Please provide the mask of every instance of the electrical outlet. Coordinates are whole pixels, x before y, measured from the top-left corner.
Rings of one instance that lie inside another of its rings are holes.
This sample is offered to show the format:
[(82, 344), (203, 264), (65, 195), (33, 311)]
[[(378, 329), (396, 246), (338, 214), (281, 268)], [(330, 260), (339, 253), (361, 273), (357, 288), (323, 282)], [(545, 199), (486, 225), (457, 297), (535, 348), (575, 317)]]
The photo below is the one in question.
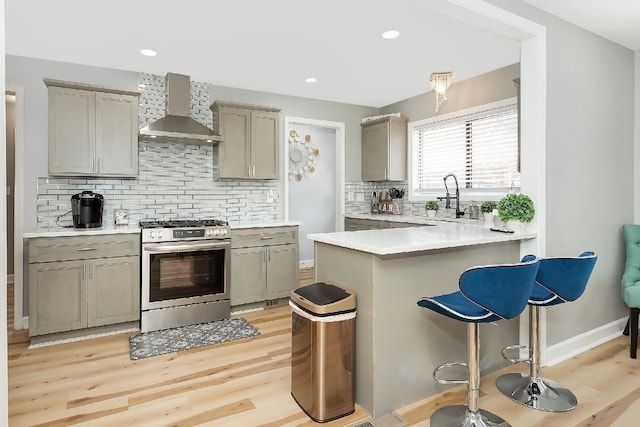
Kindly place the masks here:
[(357, 194), (356, 195), (356, 201), (360, 202), (364, 202), (364, 195), (363, 193), (359, 193)]
[(347, 191), (347, 201), (352, 202), (354, 201), (354, 193), (353, 191), (349, 191), (348, 193)]

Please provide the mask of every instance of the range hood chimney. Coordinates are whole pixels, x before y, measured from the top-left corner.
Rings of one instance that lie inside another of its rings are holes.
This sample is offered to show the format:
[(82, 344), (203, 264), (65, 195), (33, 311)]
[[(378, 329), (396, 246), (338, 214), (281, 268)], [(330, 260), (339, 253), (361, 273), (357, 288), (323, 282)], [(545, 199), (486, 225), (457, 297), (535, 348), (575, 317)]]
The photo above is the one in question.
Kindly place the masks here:
[(166, 115), (160, 119), (140, 129), (139, 133), (142, 139), (148, 140), (193, 143), (215, 143), (222, 140), (221, 136), (216, 134), (210, 129), (190, 117), (190, 76), (171, 73), (167, 73), (166, 78), (167, 97), (166, 106)]

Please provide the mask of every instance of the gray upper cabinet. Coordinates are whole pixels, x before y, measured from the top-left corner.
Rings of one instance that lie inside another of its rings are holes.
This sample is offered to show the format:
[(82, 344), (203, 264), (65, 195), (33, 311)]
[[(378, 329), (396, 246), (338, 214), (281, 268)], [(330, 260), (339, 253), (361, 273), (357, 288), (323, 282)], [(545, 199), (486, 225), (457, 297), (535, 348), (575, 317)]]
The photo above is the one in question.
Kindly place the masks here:
[(219, 145), (219, 178), (256, 179), (279, 179), (279, 149), (280, 145), (279, 124), (279, 109), (245, 104), (216, 101), (211, 107), (213, 113), (214, 131), (220, 134), (223, 140)]
[(363, 181), (384, 181), (388, 180), (403, 181), (407, 179), (407, 118), (401, 117), (385, 117), (360, 124), (362, 128), (362, 167)]
[(49, 158), (49, 174), (63, 176), (91, 176), (132, 177), (138, 175), (138, 101), (139, 93), (45, 79), (49, 94), (48, 102)]

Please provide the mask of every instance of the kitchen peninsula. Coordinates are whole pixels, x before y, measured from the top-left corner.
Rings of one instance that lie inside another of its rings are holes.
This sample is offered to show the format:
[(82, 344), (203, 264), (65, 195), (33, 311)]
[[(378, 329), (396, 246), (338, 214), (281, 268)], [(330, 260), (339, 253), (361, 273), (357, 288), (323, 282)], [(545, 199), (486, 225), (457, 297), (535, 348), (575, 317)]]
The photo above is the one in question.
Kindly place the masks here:
[[(493, 232), (481, 224), (427, 221), (425, 225), (416, 227), (314, 234), (307, 236), (315, 242), (315, 258), (316, 280), (333, 283), (354, 291), (357, 297), (355, 398), (358, 404), (374, 417), (437, 393), (445, 389), (432, 379), (432, 370), (441, 363), (466, 360), (466, 328), (458, 322), (420, 310), (415, 303), (420, 297), (451, 292), (458, 290), (458, 279), (463, 270), (475, 265), (518, 262), (520, 258), (520, 241), (536, 238), (536, 233), (512, 234)], [(496, 326), (488, 325), (481, 327), (481, 366), (483, 374), (501, 367), (500, 348), (518, 342), (518, 319), (498, 322)]]

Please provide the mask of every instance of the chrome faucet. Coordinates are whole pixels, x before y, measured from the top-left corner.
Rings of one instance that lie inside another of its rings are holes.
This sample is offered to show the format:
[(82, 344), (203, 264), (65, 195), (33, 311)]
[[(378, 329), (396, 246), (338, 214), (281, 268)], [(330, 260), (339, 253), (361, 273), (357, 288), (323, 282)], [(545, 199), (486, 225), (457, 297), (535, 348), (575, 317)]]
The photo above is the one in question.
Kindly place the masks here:
[[(445, 200), (445, 208), (450, 210), (451, 206), (451, 199), (456, 199), (455, 217), (458, 218), (462, 217), (464, 215), (464, 211), (460, 211), (460, 198), (459, 187), (458, 183), (457, 178), (454, 174), (450, 173), (443, 178), (446, 194), (444, 197), (437, 197), (438, 200)], [(447, 180), (450, 176), (454, 178), (456, 188), (455, 192), (455, 196), (451, 196), (448, 189), (447, 184)]]

